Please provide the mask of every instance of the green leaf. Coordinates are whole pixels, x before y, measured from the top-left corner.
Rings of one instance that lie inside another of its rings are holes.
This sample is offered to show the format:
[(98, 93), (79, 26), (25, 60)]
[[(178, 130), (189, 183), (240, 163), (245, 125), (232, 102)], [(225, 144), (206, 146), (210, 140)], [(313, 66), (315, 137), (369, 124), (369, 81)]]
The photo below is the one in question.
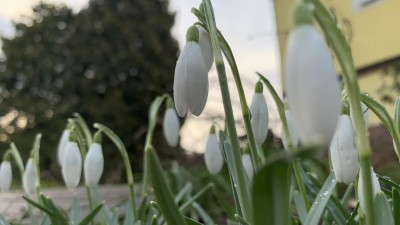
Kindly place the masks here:
[(187, 195), (191, 193), (193, 189), (193, 185), (189, 182), (187, 182), (184, 187), (180, 190), (178, 194), (176, 195), (174, 200), (177, 205), (186, 195)]
[(211, 217), (204, 209), (201, 205), (196, 202), (195, 201), (192, 205), (193, 207), (200, 217), (205, 224), (215, 224), (215, 223)]
[(306, 218), (305, 224), (310, 225), (318, 225), (321, 217), (332, 194), (335, 187), (336, 187), (337, 181), (333, 172), (331, 172), (331, 173), (326, 180), (315, 200)]
[(1, 214), (0, 215), (0, 225), (10, 225)]
[(97, 214), (102, 208), (104, 205), (104, 203), (102, 203), (100, 204), (89, 213), (79, 224), (80, 225), (86, 225), (92, 222), (92, 221)]
[(40, 224), (43, 225), (52, 225), (51, 222), (50, 218), (47, 214), (43, 216)]
[(132, 202), (132, 198), (129, 198), (125, 212), (124, 222), (123, 225), (129, 225), (134, 224), (133, 206)]
[(392, 194), (393, 208), (393, 212), (395, 225), (400, 225), (400, 193), (398, 189), (394, 188), (392, 188)]
[(398, 97), (395, 104), (395, 112), (394, 119), (396, 126), (397, 130), (400, 130), (400, 97)]
[(74, 196), (72, 202), (71, 210), (70, 215), (70, 221), (73, 223), (71, 224), (77, 225), (81, 220), (81, 209), (79, 199), (77, 196)]
[(376, 224), (393, 225), (394, 225), (393, 215), (391, 209), (391, 207), (383, 192), (379, 190), (379, 192), (375, 194), (374, 200), (374, 204), (375, 214)]
[(300, 194), (296, 189), (293, 194), (293, 197), (295, 205), (297, 210), (297, 215), (298, 213), (301, 223), (304, 224), (305, 222), (305, 221), (307, 214), (307, 210), (305, 206), (304, 202)]
[(70, 223), (64, 214), (60, 209), (61, 208), (57, 207), (51, 199), (51, 198), (48, 197), (42, 194), (40, 194), (41, 201), (43, 202), (43, 205), (52, 211), (59, 222), (58, 223), (58, 224), (67, 225)]
[(188, 225), (203, 225), (203, 224), (193, 220), (194, 219), (189, 218), (185, 216), (185, 219)]
[(178, 207), (175, 203), (170, 190), (167, 184), (162, 168), (161, 164), (157, 155), (154, 148), (151, 146), (146, 149), (145, 153), (149, 159), (148, 163), (150, 175), (154, 190), (155, 197), (160, 207), (161, 212), (166, 220), (167, 224), (172, 225), (186, 225), (186, 222), (180, 212)]
[(288, 225), (290, 218), (289, 204), (290, 198), (290, 178), (289, 163), (285, 160), (280, 160), (266, 165), (255, 175), (254, 179), (252, 195), (253, 211), (253, 221), (254, 225), (265, 225), (268, 220), (268, 224), (281, 225)]

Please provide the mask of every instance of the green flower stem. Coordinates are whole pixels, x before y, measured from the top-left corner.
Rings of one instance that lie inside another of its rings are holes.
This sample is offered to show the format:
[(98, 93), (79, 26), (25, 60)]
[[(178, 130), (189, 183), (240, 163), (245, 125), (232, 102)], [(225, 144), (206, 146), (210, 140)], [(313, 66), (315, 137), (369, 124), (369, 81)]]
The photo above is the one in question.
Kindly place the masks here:
[(83, 132), (85, 136), (85, 140), (87, 141), (87, 145), (89, 148), (93, 142), (92, 134), (87, 124), (83, 118), (80, 114), (75, 112), (74, 114), (73, 112), (73, 116), (76, 117), (76, 121), (79, 126)]
[(136, 199), (134, 189), (134, 180), (133, 176), (130, 162), (128, 154), (125, 146), (120, 138), (110, 129), (104, 125), (103, 125), (99, 123), (95, 123), (93, 126), (97, 129), (100, 130), (112, 141), (119, 151), (123, 159), (124, 164), (127, 178), (128, 185), (130, 190), (130, 194), (132, 201), (134, 218), (137, 218), (136, 206)]
[(36, 179), (35, 183), (37, 199), (40, 201), (41, 186), (40, 179), (40, 156), (39, 154), (41, 137), (43, 136), (40, 133), (36, 135), (35, 139), (31, 152), (31, 156), (33, 160), (35, 172)]
[(366, 128), (363, 119), (363, 114), (360, 101), (360, 91), (354, 64), (350, 49), (346, 41), (346, 40), (328, 11), (319, 0), (307, 0), (307, 2), (311, 3), (314, 7), (313, 13), (320, 26), (327, 38), (332, 48), (341, 67), (345, 86), (346, 93), (348, 94), (351, 111), (351, 118), (354, 123), (354, 128), (356, 135), (356, 145), (358, 150), (361, 172), (363, 179), (364, 198), (366, 202), (366, 213), (365, 211), (367, 225), (375, 225), (375, 217), (373, 203), (373, 195), (371, 175), (371, 150), (366, 132)]
[(220, 48), (220, 44), (218, 41), (217, 30), (212, 7), (210, 0), (205, 0), (205, 9), (207, 22), (210, 34), (215, 61), (216, 66), (219, 79), (220, 86), (223, 102), (226, 119), (227, 126), (230, 142), (232, 146), (234, 161), (234, 174), (237, 178), (238, 184), (237, 188), (239, 201), (243, 214), (243, 218), (247, 221), (252, 221), (252, 212), (250, 198), (250, 192), (246, 184), (245, 176), (243, 167), (241, 159), (241, 152), (238, 139), (237, 132), (235, 127), (235, 123), (227, 80), (225, 68)]

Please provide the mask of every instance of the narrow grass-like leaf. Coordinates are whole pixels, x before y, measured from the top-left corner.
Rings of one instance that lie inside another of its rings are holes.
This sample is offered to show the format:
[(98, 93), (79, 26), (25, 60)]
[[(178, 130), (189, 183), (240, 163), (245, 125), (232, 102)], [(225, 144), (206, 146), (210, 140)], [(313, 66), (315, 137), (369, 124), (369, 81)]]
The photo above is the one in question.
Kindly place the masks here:
[(184, 214), (186, 211), (186, 209), (207, 191), (212, 188), (214, 184), (213, 183), (209, 183), (199, 191), (193, 196), (190, 198), (183, 204), (179, 207), (179, 210)]
[(41, 223), (39, 224), (44, 225), (52, 225), (51, 222), (50, 218), (47, 214), (43, 216), (41, 220)]
[(400, 130), (400, 97), (398, 97), (395, 104), (395, 112), (394, 119), (397, 130)]
[(247, 221), (243, 220), (245, 219), (243, 218), (237, 214), (234, 215), (234, 216), (237, 221), (241, 224), (246, 225), (250, 225)]
[(304, 224), (305, 222), (305, 220), (307, 215), (307, 211), (302, 198), (297, 190), (296, 189), (293, 193), (293, 197), (295, 205), (297, 210), (297, 215), (298, 213), (301, 223)]
[(133, 208), (132, 199), (133, 198), (129, 198), (125, 212), (123, 225), (129, 225), (134, 224)]
[(252, 195), (253, 213), (253, 225), (265, 225), (268, 220), (268, 224), (281, 225), (285, 225), (289, 224), (290, 216), (289, 208), (290, 194), (290, 178), (289, 163), (285, 160), (280, 160), (266, 165), (255, 175), (254, 179)]
[(94, 218), (104, 205), (104, 202), (100, 204), (91, 211), (79, 224), (80, 225), (86, 225), (90, 223), (91, 223)]
[(175, 199), (174, 199), (176, 204), (178, 204), (183, 198), (185, 196), (191, 193), (193, 189), (193, 185), (189, 182), (188, 181), (185, 185), (179, 192), (175, 197)]
[(305, 224), (310, 225), (318, 225), (321, 217), (332, 194), (335, 187), (336, 187), (337, 181), (333, 172), (331, 172), (331, 173), (326, 180), (315, 200), (306, 218)]
[(395, 225), (400, 225), (400, 193), (398, 189), (394, 188), (392, 188), (392, 194), (393, 208), (393, 212)]
[[(138, 210), (138, 218), (143, 221), (145, 221), (146, 216), (146, 212), (149, 207), (149, 203), (147, 199), (147, 195), (146, 195), (144, 196), (143, 196), (140, 204)], [(130, 224), (125, 224), (128, 225)]]
[(70, 215), (70, 221), (71, 221), (73, 225), (78, 225), (81, 220), (81, 210), (79, 200), (80, 199), (76, 196), (74, 196), (72, 202), (71, 210)]
[(156, 199), (159, 204), (161, 212), (166, 221), (170, 225), (186, 225), (186, 222), (180, 212), (178, 207), (175, 203), (170, 190), (167, 184), (165, 177), (163, 173), (161, 164), (157, 155), (154, 148), (151, 146), (147, 148), (145, 153), (149, 159), (148, 163), (150, 175), (153, 186)]
[(41, 204), (36, 202), (28, 197), (24, 195), (23, 194), (22, 198), (35, 207), (49, 215), (50, 217), (54, 217), (55, 216), (53, 212), (48, 208)]
[(10, 225), (1, 214), (0, 215), (0, 225)]
[(196, 221), (190, 218), (186, 217), (185, 218), (185, 219), (188, 225), (203, 225), (203, 224)]
[(355, 216), (358, 214), (359, 202), (358, 202), (356, 206), (350, 216), (350, 218), (346, 221), (346, 225), (352, 225), (354, 221)]
[(376, 195), (375, 193), (374, 202), (375, 216), (376, 220), (376, 224), (389, 225), (394, 225), (393, 215), (391, 209), (391, 207), (383, 192), (379, 191)]
[(377, 174), (377, 176), (379, 180), (380, 181), (385, 183), (393, 188), (395, 188), (400, 191), (400, 185), (391, 180), (389, 177), (383, 176)]
[(44, 206), (45, 206), (52, 211), (59, 222), (58, 224), (67, 225), (69, 224), (68, 218), (65, 215), (60, 209), (60, 208), (55, 205), (54, 203), (49, 197), (42, 194), (40, 194), (40, 197), (42, 201)]
[(205, 211), (201, 205), (196, 202), (195, 201), (192, 205), (192, 206), (196, 211), (200, 217), (205, 223), (206, 224), (215, 224), (215, 223), (209, 214)]

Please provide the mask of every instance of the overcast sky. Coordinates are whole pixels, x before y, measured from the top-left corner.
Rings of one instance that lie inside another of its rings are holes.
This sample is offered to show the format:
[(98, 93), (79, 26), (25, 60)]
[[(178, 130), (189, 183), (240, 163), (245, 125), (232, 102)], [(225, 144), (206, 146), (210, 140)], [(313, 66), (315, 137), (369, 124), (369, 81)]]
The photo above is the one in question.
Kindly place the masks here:
[[(252, 0), (251, 3), (245, 0), (212, 0), (213, 4), (218, 28), (219, 28), (229, 43), (236, 58), (237, 64), (242, 77), (248, 103), (250, 104), (251, 99), (255, 82), (258, 80), (255, 71), (259, 71), (267, 76), (280, 92), (280, 77), (279, 54), (276, 32), (275, 19), (273, 8), (273, 1), (259, 0)], [(202, 151), (204, 147), (210, 124), (207, 119), (222, 116), (223, 111), (215, 69), (213, 67), (209, 75), (210, 85), (210, 89), (209, 98), (204, 113), (199, 117), (190, 117), (185, 124), (181, 132), (181, 143), (184, 148), (194, 151)], [(0, 35), (8, 37), (12, 37), (14, 30), (11, 21), (17, 21), (23, 15), (29, 15), (31, 11), (31, 6), (38, 3), (40, 0), (15, 0), (11, 1), (0, 1)], [(181, 48), (183, 47), (187, 28), (197, 21), (195, 17), (190, 11), (191, 7), (198, 7), (200, 0), (170, 0), (170, 11), (176, 13), (175, 24), (172, 31), (174, 36), (179, 42)], [(87, 5), (87, 0), (47, 0), (43, 1), (58, 4), (63, 3), (74, 9), (75, 13)], [(230, 88), (234, 106), (235, 118), (240, 121), (241, 116), (237, 94), (233, 79), (230, 79)], [(277, 131), (279, 130), (279, 126), (274, 102), (267, 98), (267, 102), (270, 109), (270, 127)], [(244, 131), (239, 129), (239, 134), (243, 134)], [(230, 74), (227, 75), (231, 78)]]

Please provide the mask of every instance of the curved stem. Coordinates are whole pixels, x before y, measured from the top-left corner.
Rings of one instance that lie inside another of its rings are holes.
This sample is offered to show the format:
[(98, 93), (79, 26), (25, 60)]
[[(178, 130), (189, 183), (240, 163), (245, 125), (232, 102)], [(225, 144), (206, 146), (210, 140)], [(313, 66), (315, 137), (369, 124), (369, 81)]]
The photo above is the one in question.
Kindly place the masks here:
[(90, 146), (93, 142), (92, 134), (87, 124), (83, 118), (80, 114), (75, 112), (74, 114), (72, 115), (76, 117), (76, 120), (75, 120), (80, 127), (83, 132), (85, 136), (86, 142), (87, 140), (87, 145)]

